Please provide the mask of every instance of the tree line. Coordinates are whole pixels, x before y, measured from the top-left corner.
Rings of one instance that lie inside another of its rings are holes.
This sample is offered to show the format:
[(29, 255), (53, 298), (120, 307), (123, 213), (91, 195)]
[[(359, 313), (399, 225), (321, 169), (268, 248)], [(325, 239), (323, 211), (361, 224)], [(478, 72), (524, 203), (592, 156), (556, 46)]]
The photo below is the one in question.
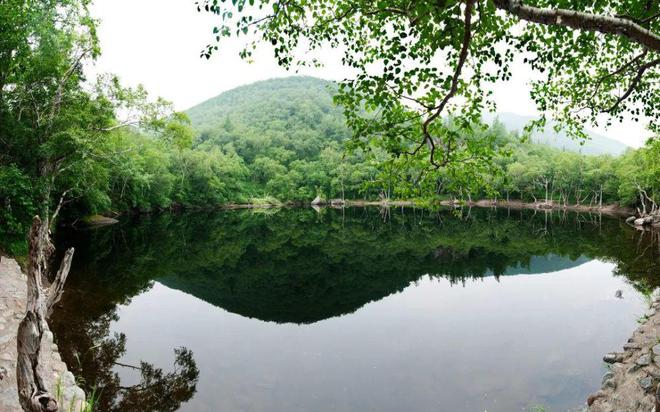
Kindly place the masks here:
[(414, 150), (419, 137), (406, 130), (393, 128), (409, 141), (404, 148), (388, 139), (354, 140), (355, 127), (370, 127), (345, 121), (338, 85), (317, 79), (296, 77), (262, 82), (230, 91), (183, 113), (175, 112), (171, 103), (150, 97), (142, 87), (124, 87), (116, 77), (106, 75), (89, 80), (82, 69), (100, 54), (95, 24), (84, 0), (28, 2), (13, 0), (0, 5), (4, 37), (0, 47), (0, 230), (4, 236), (24, 236), (32, 216), (61, 217), (71, 223), (87, 215), (215, 206), (230, 203), (253, 203), (308, 202), (317, 195), (329, 199), (420, 199), (427, 200), (492, 198), (598, 206), (614, 202), (651, 210), (660, 191), (660, 144), (653, 138), (642, 148), (619, 157), (579, 155), (521, 141), (520, 137), (496, 123), (487, 128), (458, 119), (443, 121), (443, 129), (457, 146), (470, 147), (471, 156), (457, 158), (439, 168), (428, 164), (429, 149)]

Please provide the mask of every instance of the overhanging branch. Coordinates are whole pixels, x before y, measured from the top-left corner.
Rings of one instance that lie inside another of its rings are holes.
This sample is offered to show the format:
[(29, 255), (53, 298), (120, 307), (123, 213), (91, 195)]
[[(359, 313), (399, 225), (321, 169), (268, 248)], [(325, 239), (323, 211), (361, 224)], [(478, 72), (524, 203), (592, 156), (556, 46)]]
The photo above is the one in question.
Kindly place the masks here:
[(522, 0), (493, 0), (496, 7), (518, 17), (523, 20), (546, 25), (563, 26), (581, 30), (594, 31), (602, 33), (619, 35), (641, 45), (649, 50), (660, 52), (660, 36), (648, 29), (629, 19), (620, 17), (613, 17), (559, 8), (555, 9), (535, 7), (522, 4)]
[(429, 146), (430, 154), (430, 163), (437, 168), (447, 163), (447, 158), (449, 150), (449, 145), (446, 149), (445, 154), (445, 160), (440, 164), (436, 163), (434, 158), (436, 146), (429, 131), (429, 127), (434, 120), (438, 118), (451, 98), (455, 95), (458, 90), (458, 85), (464, 64), (468, 56), (470, 43), (472, 38), (472, 14), (475, 0), (467, 0), (465, 8), (464, 29), (462, 44), (455, 70), (452, 77), (450, 89), (438, 106), (434, 107), (435, 111), (423, 122), (422, 128), (424, 139), (422, 145), (424, 142)]

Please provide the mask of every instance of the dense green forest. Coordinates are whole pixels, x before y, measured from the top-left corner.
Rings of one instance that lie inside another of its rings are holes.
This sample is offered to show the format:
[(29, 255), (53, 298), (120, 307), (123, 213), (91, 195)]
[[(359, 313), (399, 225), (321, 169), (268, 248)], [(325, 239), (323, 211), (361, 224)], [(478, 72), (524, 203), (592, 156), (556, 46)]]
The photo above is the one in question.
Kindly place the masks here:
[(444, 125), (456, 142), (487, 154), (457, 161), (440, 168), (430, 167), (425, 154), (407, 155), (387, 139), (364, 141), (351, 138), (359, 125), (347, 123), (337, 97), (338, 85), (314, 78), (294, 77), (265, 81), (228, 91), (183, 113), (176, 113), (168, 102), (150, 97), (142, 87), (125, 88), (117, 78), (106, 75), (92, 80), (85, 75), (84, 63), (92, 61), (101, 53), (94, 25), (85, 2), (71, 1), (57, 8), (58, 2), (31, 3), (26, 9), (12, 7), (11, 2), (0, 5), (3, 33), (10, 33), (0, 44), (0, 232), (22, 238), (33, 215), (61, 217), (69, 223), (94, 213), (115, 214), (181, 208), (207, 207), (230, 203), (310, 202), (316, 195), (329, 199), (450, 199), (503, 198), (591, 205), (615, 202), (650, 209), (660, 192), (660, 141), (652, 138), (645, 147), (620, 156), (586, 156), (524, 141), (497, 122), (485, 130), (476, 123), (472, 128), (446, 117)]
[[(183, 114), (172, 115), (158, 128), (128, 126), (118, 128), (95, 138), (85, 159), (56, 178), (54, 193), (70, 190), (64, 215), (69, 221), (93, 213), (144, 212), (159, 209), (215, 206), (228, 203), (289, 202), (309, 203), (317, 194), (324, 198), (367, 199), (452, 199), (503, 198), (578, 204), (599, 205), (616, 202), (640, 207), (639, 188), (645, 189), (650, 198), (660, 192), (660, 143), (653, 139), (642, 149), (629, 151), (620, 157), (608, 155), (590, 156), (523, 141), (517, 133), (508, 131), (496, 119), (492, 126), (475, 134), (492, 140), (500, 152), (492, 166), (477, 175), (463, 175), (455, 169), (430, 170), (423, 165), (424, 160), (410, 156), (393, 156), (377, 144), (361, 148), (346, 147), (351, 135), (340, 109), (333, 104), (334, 83), (307, 77), (291, 77), (255, 83), (224, 93), (187, 111), (191, 124)], [(3, 228), (20, 233), (36, 210), (39, 176), (24, 144), (15, 140), (9, 142), (0, 169)]]
[(217, 148), (232, 156), (238, 155), (248, 170), (241, 188), (244, 195), (231, 200), (245, 201), (253, 197), (273, 196), (281, 201), (308, 201), (318, 194), (328, 199), (342, 197), (349, 199), (458, 197), (465, 200), (476, 197), (506, 197), (534, 201), (541, 198), (550, 200), (567, 204), (621, 203), (633, 206), (638, 200), (637, 184), (647, 189), (650, 196), (658, 192), (658, 172), (654, 166), (660, 155), (658, 144), (651, 140), (645, 149), (630, 152), (621, 157), (608, 155), (590, 156), (533, 143), (537, 138), (521, 144), (521, 136), (507, 130), (496, 118), (488, 130), (478, 132), (493, 140), (502, 154), (495, 158), (495, 169), (478, 176), (451, 175), (452, 170), (437, 171), (420, 176), (413, 174), (427, 172), (423, 164), (408, 156), (395, 158), (376, 145), (347, 151), (344, 144), (349, 140), (350, 132), (346, 127), (340, 108), (332, 105), (332, 98), (336, 87), (333, 83), (307, 77), (293, 77), (260, 82), (224, 93), (187, 111), (199, 136), (194, 148), (208, 152)]

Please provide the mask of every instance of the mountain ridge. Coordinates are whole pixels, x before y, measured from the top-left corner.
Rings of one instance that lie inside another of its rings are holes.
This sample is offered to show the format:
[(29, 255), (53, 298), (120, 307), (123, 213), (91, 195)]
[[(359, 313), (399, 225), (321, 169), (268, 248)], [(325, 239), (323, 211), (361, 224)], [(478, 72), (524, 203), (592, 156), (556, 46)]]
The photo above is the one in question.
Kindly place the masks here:
[[(335, 82), (310, 76), (290, 76), (262, 80), (225, 91), (186, 110), (195, 128), (203, 135), (223, 127), (230, 117), (240, 117), (242, 122), (248, 124), (260, 131), (263, 125), (280, 128), (281, 132), (295, 132), (296, 127), (308, 128), (307, 132), (319, 132), (327, 135), (328, 128), (323, 128), (318, 119), (332, 120), (334, 130), (330, 140), (341, 141), (351, 134), (346, 130), (339, 130), (336, 123), (344, 121), (341, 109), (333, 104), (332, 99), (336, 86)], [(589, 155), (620, 155), (630, 148), (626, 144), (603, 135), (587, 130), (588, 140), (581, 141), (570, 138), (563, 132), (555, 133), (551, 126), (555, 123), (550, 121), (545, 130), (532, 135), (531, 142), (563, 150)], [(509, 132), (520, 131), (535, 117), (508, 112), (485, 113), (483, 117), (485, 122), (491, 124), (497, 119)], [(291, 115), (299, 118), (297, 122), (285, 117)], [(273, 111), (273, 101), (277, 105)], [(236, 108), (242, 107), (243, 113)], [(301, 107), (310, 113), (304, 112)], [(272, 106), (267, 106), (266, 101)]]
[[(551, 129), (555, 122), (549, 121), (544, 131), (532, 134), (531, 141), (535, 143), (553, 147), (560, 150), (565, 150), (580, 153), (586, 155), (602, 155), (606, 154), (617, 156), (632, 148), (624, 143), (592, 131), (584, 130), (589, 138), (583, 142), (569, 137), (563, 131), (556, 133)], [(487, 123), (492, 124), (496, 119), (505, 126), (506, 129), (511, 132), (515, 131), (522, 132), (524, 126), (534, 119), (534, 117), (508, 112), (499, 112), (494, 114), (489, 112), (482, 117)]]

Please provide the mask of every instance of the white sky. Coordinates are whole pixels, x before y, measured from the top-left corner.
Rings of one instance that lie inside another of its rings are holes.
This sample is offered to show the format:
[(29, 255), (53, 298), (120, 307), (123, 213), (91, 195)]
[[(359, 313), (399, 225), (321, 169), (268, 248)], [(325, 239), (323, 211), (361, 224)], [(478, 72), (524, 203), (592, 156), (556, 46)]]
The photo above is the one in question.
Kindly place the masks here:
[[(199, 58), (199, 53), (212, 39), (213, 16), (207, 13), (198, 13), (193, 0), (97, 0), (91, 10), (101, 21), (99, 35), (103, 53), (90, 72), (118, 74), (124, 84), (132, 86), (142, 83), (153, 96), (161, 96), (173, 102), (178, 110), (183, 110), (232, 88), (264, 79), (294, 75), (278, 66), (272, 56), (271, 50), (265, 46), (259, 50), (251, 64), (242, 60), (237, 56), (242, 44), (241, 39), (223, 39), (220, 50), (209, 60)], [(535, 107), (529, 97), (527, 84), (530, 78), (530, 71), (524, 66), (514, 67), (512, 80), (495, 88), (495, 98), (499, 111), (528, 115), (536, 114)], [(599, 128), (595, 131), (635, 147), (641, 146), (650, 134), (642, 125), (634, 122), (625, 122), (606, 129)], [(337, 58), (326, 58), (326, 67), (319, 69), (307, 69), (299, 73), (339, 81), (351, 73), (341, 66)], [(330, 52), (330, 57), (336, 57), (336, 53)]]

